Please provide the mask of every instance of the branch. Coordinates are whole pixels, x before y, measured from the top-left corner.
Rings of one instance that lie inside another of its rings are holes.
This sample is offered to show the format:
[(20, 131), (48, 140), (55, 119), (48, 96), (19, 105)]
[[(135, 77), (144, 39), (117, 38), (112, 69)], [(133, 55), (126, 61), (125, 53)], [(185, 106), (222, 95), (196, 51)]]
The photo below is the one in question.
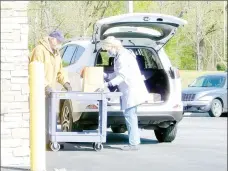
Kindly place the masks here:
[(187, 11), (187, 3), (184, 8), (180, 13), (178, 16), (180, 18), (182, 18), (184, 13), (187, 13), (188, 9)]
[[(103, 11), (102, 11), (100, 16), (98, 17), (101, 18), (104, 16), (104, 15), (107, 9), (107, 6), (108, 8), (110, 4), (109, 0), (106, 5), (105, 3), (105, 6), (99, 9), (99, 10), (103, 9)], [(89, 22), (89, 23), (86, 28), (86, 33), (87, 31), (92, 24), (94, 22)], [(96, 14), (98, 14), (97, 10), (96, 12), (95, 10)]]
[[(103, 10), (101, 15), (100, 18), (103, 17), (107, 8), (103, 8), (105, 9)], [(91, 26), (93, 22), (89, 22), (89, 24), (87, 26), (86, 30)]]
[[(215, 48), (214, 50), (220, 59), (223, 59), (216, 50)], [(208, 42), (209, 42), (212, 47), (213, 47), (212, 43), (210, 41), (207, 37), (206, 35), (205, 37)]]
[(182, 10), (178, 16), (180, 18), (184, 17), (183, 16), (184, 11)]
[(65, 20), (65, 18), (56, 26), (55, 30), (57, 30)]
[(104, 9), (101, 14), (100, 18), (104, 18), (103, 17), (106, 11), (110, 4), (110, 1), (108, 1), (107, 4), (103, 9)]
[(83, 12), (87, 13), (87, 9), (88, 11), (90, 4), (91, 6), (91, 1), (86, 1), (86, 4), (85, 11)]
[(207, 32), (206, 32), (205, 36), (215, 31), (217, 31), (217, 29), (212, 29), (214, 30), (211, 30)]

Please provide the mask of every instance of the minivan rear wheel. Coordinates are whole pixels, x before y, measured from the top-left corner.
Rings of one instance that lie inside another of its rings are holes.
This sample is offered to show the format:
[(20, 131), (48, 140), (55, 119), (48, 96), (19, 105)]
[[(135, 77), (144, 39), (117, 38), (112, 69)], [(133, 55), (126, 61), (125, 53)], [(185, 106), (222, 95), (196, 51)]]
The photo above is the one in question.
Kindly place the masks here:
[(165, 128), (160, 128), (156, 130), (154, 130), (155, 135), (158, 141), (161, 142), (171, 142), (175, 139), (177, 131), (177, 125), (170, 125), (169, 127)]

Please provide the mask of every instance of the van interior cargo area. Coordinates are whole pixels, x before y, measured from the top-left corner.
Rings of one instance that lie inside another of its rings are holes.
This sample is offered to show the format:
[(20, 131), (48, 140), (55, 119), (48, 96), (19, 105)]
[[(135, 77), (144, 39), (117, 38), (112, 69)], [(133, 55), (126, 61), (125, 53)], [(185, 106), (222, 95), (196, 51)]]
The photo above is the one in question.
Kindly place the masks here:
[[(153, 102), (165, 102), (168, 98), (169, 92), (169, 82), (167, 74), (163, 68), (158, 56), (157, 57), (156, 52), (151, 49), (145, 48), (139, 47), (141, 48), (133, 47), (131, 48), (127, 48), (132, 51), (133, 51), (136, 56), (136, 59), (138, 63), (142, 75), (145, 79), (144, 81), (148, 91), (153, 97)], [(104, 72), (106, 73), (110, 73), (114, 72), (114, 69), (113, 64), (114, 58), (112, 57), (108, 57), (107, 53), (103, 51), (100, 51), (97, 57), (95, 66), (100, 66), (104, 67)], [(110, 89), (111, 92), (118, 91), (118, 87), (112, 87), (114, 88)], [(146, 103), (151, 103), (149, 99)]]

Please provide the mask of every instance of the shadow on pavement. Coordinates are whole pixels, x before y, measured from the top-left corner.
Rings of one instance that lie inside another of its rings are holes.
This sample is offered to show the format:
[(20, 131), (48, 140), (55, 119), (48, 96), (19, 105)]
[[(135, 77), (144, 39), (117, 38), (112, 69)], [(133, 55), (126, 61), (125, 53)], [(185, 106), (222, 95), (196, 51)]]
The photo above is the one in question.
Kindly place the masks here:
[(184, 117), (209, 117), (209, 114), (207, 113), (197, 113), (189, 112), (185, 112), (184, 115)]
[[(128, 135), (124, 134), (118, 134), (110, 132), (107, 132), (107, 142), (102, 144), (104, 149), (108, 149), (121, 150), (121, 148), (120, 147), (116, 147), (116, 145), (127, 145), (128, 143)], [(92, 148), (92, 143), (79, 143), (81, 142), (76, 143), (72, 142), (73, 143), (63, 143), (64, 145), (64, 149), (59, 150), (62, 151), (94, 151), (93, 146)], [(141, 139), (141, 145), (148, 144), (158, 144), (158, 141), (150, 139), (142, 138)]]
[[(107, 136), (107, 140), (106, 144), (109, 145), (124, 145), (128, 144), (128, 135), (124, 134), (118, 134), (110, 132), (108, 132)], [(141, 138), (141, 145), (148, 144), (156, 144), (159, 143), (155, 140), (145, 138)]]
[(30, 169), (23, 168), (17, 167), (10, 167), (6, 166), (2, 166), (0, 167), (1, 169), (0, 170), (3, 171), (30, 171)]
[[(199, 113), (189, 112), (185, 112), (184, 115), (184, 117), (209, 117), (211, 116), (207, 113)], [(220, 117), (227, 117), (228, 115), (227, 113), (223, 113)]]

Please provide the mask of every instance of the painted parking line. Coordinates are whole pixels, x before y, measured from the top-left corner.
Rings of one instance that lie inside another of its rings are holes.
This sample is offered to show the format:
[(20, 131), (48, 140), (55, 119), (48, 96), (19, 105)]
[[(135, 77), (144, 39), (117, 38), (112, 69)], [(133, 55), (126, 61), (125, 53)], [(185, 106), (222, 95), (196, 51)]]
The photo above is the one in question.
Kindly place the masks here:
[(207, 113), (197, 113), (185, 112), (184, 115), (186, 117), (209, 117), (209, 114)]

